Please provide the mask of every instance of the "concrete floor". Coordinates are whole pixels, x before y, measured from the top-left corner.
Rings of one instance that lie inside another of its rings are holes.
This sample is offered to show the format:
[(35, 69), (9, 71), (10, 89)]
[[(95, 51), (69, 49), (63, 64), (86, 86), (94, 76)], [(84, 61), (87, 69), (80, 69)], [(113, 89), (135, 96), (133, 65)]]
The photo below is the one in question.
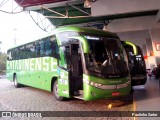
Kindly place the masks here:
[[(148, 77), (147, 82), (144, 86), (135, 86), (134, 88), (135, 92), (134, 90), (134, 95), (136, 106), (137, 111), (160, 111), (160, 93), (159, 80), (157, 80), (152, 77), (150, 80)], [(138, 117), (139, 120), (160, 120), (160, 118), (158, 117)], [(160, 112), (159, 113), (160, 115)]]
[[(107, 99), (91, 101), (85, 101), (78, 99), (69, 99), (65, 101), (59, 101), (55, 100), (53, 95), (49, 92), (34, 88), (30, 87), (24, 87), (16, 88), (13, 86), (13, 82), (8, 81), (10, 80), (5, 79), (4, 75), (0, 80), (0, 120), (136, 120), (132, 117), (128, 117), (126, 116), (124, 117), (120, 114), (118, 114), (118, 117), (112, 117), (111, 113), (110, 116), (104, 116), (102, 113), (102, 117), (98, 116), (100, 117), (93, 116), (97, 114), (95, 114), (89, 113), (89, 117), (67, 117), (63, 116), (59, 117), (54, 117), (34, 118), (35, 117), (27, 118), (16, 117), (8, 118), (1, 118), (1, 111), (40, 111), (45, 112), (50, 111), (54, 112), (55, 111), (63, 112), (68, 111), (75, 111), (85, 114), (88, 110), (88, 112), (93, 111), (97, 112), (104, 111), (108, 112), (106, 111), (124, 111), (128, 112), (129, 111), (133, 111), (133, 97), (132, 95), (128, 97), (128, 96), (122, 98), (114, 99)], [(112, 104), (114, 107), (110, 109), (107, 105)], [(124, 105), (117, 105), (120, 104), (118, 101), (122, 102), (123, 99)], [(49, 113), (45, 114), (46, 115)]]
[[(24, 87), (17, 89), (13, 87), (13, 83), (10, 82), (2, 78), (3, 79), (0, 79), (0, 107), (1, 110), (12, 110), (12, 108), (18, 110), (51, 110), (49, 111), (58, 110), (81, 110), (88, 110), (86, 109), (92, 110), (96, 110), (101, 111), (99, 110), (105, 111), (107, 110), (107, 106), (109, 102), (109, 100), (91, 101), (87, 102), (79, 100), (71, 100), (63, 102), (55, 101), (55, 100), (51, 98), (53, 97), (50, 93), (29, 87)], [(160, 114), (160, 95), (159, 80), (155, 80), (153, 77), (151, 80), (149, 78), (144, 86), (138, 86), (134, 87), (134, 101), (135, 101), (132, 105), (130, 101), (129, 104), (120, 107), (116, 107), (112, 108), (113, 112), (115, 109), (115, 111), (120, 110), (121, 111), (125, 110), (132, 111), (133, 106), (136, 106), (136, 111), (159, 111), (159, 116)], [(132, 118), (134, 117), (130, 118), (117, 118), (119, 119), (123, 119), (130, 120), (134, 119), (135, 120), (160, 120), (160, 117), (140, 117)], [(7, 109), (6, 105), (10, 107)], [(43, 101), (47, 100), (47, 103)], [(15, 101), (19, 99), (19, 102)], [(56, 106), (60, 106), (61, 107), (56, 107)], [(31, 96), (34, 95), (34, 97)], [(26, 93), (28, 94), (23, 94)], [(102, 118), (97, 118), (100, 119)], [(109, 119), (112, 120), (114, 119)]]

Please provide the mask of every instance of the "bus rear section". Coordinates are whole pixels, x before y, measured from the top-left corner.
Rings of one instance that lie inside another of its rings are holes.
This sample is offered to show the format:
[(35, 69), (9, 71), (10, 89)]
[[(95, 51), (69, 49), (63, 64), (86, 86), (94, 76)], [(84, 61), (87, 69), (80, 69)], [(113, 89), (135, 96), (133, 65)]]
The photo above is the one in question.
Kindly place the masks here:
[(136, 45), (131, 42), (125, 41), (123, 41), (123, 45), (126, 51), (128, 58), (129, 68), (131, 76), (131, 80), (132, 86), (140, 85), (144, 85), (146, 82), (147, 78), (146, 71), (146, 67), (142, 52), (140, 47)]

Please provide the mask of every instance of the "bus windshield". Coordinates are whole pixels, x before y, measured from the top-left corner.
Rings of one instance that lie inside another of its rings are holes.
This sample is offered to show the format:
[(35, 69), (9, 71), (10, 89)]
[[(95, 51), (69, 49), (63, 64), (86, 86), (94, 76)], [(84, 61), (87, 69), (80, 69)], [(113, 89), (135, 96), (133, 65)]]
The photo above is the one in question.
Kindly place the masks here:
[(137, 54), (135, 55), (133, 51), (133, 47), (131, 46), (125, 46), (125, 49), (128, 55), (129, 60), (129, 64), (130, 70), (132, 75), (145, 74), (146, 72), (145, 62), (143, 56), (142, 52), (139, 46), (136, 46), (137, 50)]
[(137, 46), (137, 50), (138, 54), (135, 56), (135, 60), (134, 63), (137, 67), (137, 70), (136, 70), (139, 74), (143, 74), (146, 73), (145, 61), (144, 60), (142, 52), (139, 46)]
[(103, 77), (108, 77), (110, 78), (115, 77), (119, 77), (126, 76), (128, 72), (127, 65), (127, 63), (124, 55), (126, 55), (124, 52), (123, 48), (121, 44), (117, 38), (110, 38), (94, 36), (94, 37), (89, 36), (85, 36), (89, 43), (90, 53), (85, 55), (86, 62), (86, 66), (89, 72), (94, 72), (94, 75), (98, 75), (98, 74), (102, 76)]

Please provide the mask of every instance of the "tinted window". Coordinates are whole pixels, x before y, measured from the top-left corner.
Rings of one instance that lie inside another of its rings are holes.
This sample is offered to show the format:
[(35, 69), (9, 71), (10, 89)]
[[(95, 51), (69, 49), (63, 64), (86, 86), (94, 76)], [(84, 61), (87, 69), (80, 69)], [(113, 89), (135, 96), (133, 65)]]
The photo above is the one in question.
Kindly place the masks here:
[(49, 36), (51, 37), (44, 38), (41, 43), (41, 47), (42, 51), (41, 49), (41, 54), (43, 54), (45, 56), (52, 56), (56, 58), (59, 58), (59, 48), (57, 44), (56, 38), (53, 36)]
[(26, 57), (25, 46), (21, 46), (23, 47), (19, 47), (19, 58), (17, 59), (25, 59)]
[(42, 39), (40, 42), (40, 57), (45, 56), (45, 53), (44, 42)]
[(56, 57), (54, 58), (59, 58), (59, 48), (56, 40), (52, 39), (51, 38), (50, 45), (50, 46), (52, 50), (51, 56)]
[(51, 56), (56, 58), (59, 59), (59, 49), (55, 36), (51, 36), (49, 37), (43, 38), (42, 40), (38, 40), (38, 41), (27, 44), (16, 48), (9, 51), (8, 52), (8, 60), (13, 60), (24, 59), (33, 58), (40, 57)]
[(50, 43), (50, 38), (48, 37), (44, 39), (44, 43), (45, 55), (47, 56), (51, 56), (52, 48), (51, 50)]
[(36, 57), (40, 57), (40, 43), (41, 45), (40, 41), (36, 41), (35, 46), (35, 55)]
[(19, 48), (16, 48), (12, 50), (11, 51), (12, 60), (18, 60), (19, 58)]
[(26, 58), (32, 58), (36, 57), (36, 53), (35, 50), (36, 52), (35, 48), (35, 44), (34, 43), (30, 43), (26, 45), (26, 49), (25, 50), (26, 54)]

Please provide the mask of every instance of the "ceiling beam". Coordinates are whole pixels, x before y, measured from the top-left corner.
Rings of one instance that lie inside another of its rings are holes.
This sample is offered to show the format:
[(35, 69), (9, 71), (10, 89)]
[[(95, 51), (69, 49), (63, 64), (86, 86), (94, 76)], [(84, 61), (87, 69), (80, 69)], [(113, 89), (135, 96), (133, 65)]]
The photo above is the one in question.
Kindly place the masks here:
[(64, 7), (67, 5), (65, 4), (70, 4), (74, 5), (83, 3), (85, 1), (83, 0), (74, 1), (76, 0), (71, 0), (69, 1), (60, 2), (47, 4), (33, 6), (29, 7), (25, 7), (24, 10), (27, 11), (32, 11), (41, 10), (42, 5), (43, 6), (47, 8), (53, 8), (60, 7)]
[(92, 16), (106, 16), (110, 15), (127, 14), (139, 12), (151, 11), (155, 10), (159, 10), (160, 8), (160, 0), (98, 0), (95, 2), (91, 3), (91, 10)]

